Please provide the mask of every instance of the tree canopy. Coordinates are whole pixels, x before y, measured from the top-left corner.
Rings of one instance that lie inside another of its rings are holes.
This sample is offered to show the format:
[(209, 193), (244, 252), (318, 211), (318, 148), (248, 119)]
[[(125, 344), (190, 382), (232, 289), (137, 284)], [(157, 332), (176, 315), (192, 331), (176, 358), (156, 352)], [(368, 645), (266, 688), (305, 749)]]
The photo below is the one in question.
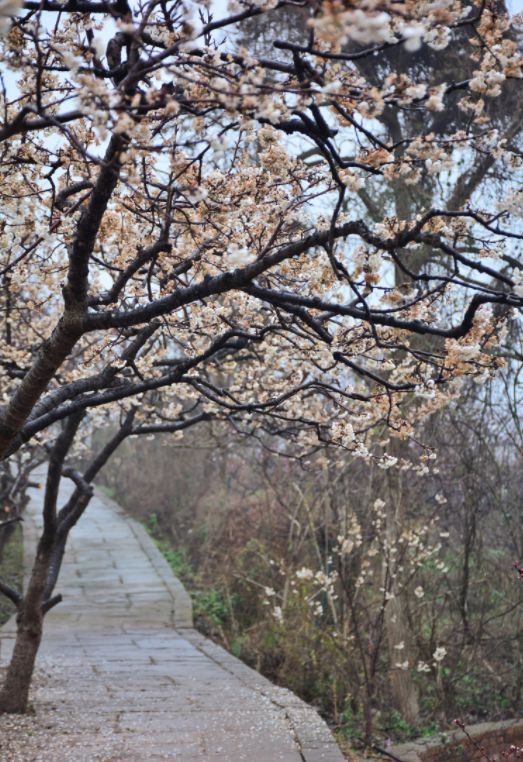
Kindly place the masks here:
[[(366, 454), (365, 433), (384, 422), (404, 436), (410, 431), (409, 418), (444, 402), (466, 374), (485, 376), (498, 364), (492, 353), (510, 309), (521, 305), (518, 232), (520, 151), (514, 128), (491, 117), (494, 102), (513, 95), (522, 73), (516, 30), (500, 3), (414, 2), (380, 4), (340, 2), (242, 2), (229, 4), (229, 14), (214, 18), (211, 3), (162, 3), (34, 2), (27, 0), (4, 31), (3, 74), (1, 307), (3, 407), (0, 416), (0, 446), (4, 456), (77, 411), (136, 404), (141, 425), (167, 428), (195, 416), (243, 416), (244, 424), (276, 432), (298, 428), (310, 445), (328, 439)], [(276, 27), (268, 54), (258, 59), (242, 45), (242, 23), (284, 9), (303, 39), (278, 39)], [(444, 80), (433, 59), (442, 60), (455, 41), (469, 57), (464, 80)]]

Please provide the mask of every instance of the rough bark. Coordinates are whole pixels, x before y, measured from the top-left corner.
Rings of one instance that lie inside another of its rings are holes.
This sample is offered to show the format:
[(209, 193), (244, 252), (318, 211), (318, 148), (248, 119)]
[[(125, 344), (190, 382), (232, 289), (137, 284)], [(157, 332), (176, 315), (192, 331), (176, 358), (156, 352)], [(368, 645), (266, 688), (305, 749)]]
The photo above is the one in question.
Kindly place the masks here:
[(41, 548), (34, 565), (29, 586), (21, 604), (17, 619), (17, 634), (12, 656), (4, 683), (0, 692), (0, 713), (23, 713), (27, 711), (29, 691), (33, 674), (36, 656), (41, 642), (43, 627), (43, 612), (42, 608), (44, 591), (50, 560), (50, 549)]

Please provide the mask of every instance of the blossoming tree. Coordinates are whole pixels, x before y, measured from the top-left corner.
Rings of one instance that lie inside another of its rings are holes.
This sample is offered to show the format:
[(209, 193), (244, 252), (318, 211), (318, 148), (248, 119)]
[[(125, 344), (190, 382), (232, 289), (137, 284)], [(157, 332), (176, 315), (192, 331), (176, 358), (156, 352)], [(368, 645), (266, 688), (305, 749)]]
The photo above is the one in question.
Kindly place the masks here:
[[(192, 4), (186, 0), (105, 3), (94, 0), (27, 0), (3, 5), (2, 151), (1, 350), (0, 455), (6, 460), (35, 440), (48, 450), (49, 465), (44, 505), (44, 527), (26, 595), (1, 587), (18, 607), (18, 638), (0, 701), (0, 711), (24, 711), (45, 612), (59, 600), (52, 594), (67, 534), (88, 503), (93, 478), (124, 436), (182, 429), (215, 416), (249, 432), (292, 437), (305, 452), (331, 442), (388, 467), (398, 458), (373, 452), (372, 432), (384, 423), (399, 439), (411, 435), (414, 419), (446, 403), (465, 376), (487, 377), (499, 364), (492, 352), (509, 311), (522, 305), (518, 223), (520, 151), (515, 134), (501, 140), (489, 117), (491, 100), (518, 89), (522, 71), (516, 31), (500, 3), (441, 0), (372, 3), (360, 2), (233, 2), (224, 16), (213, 18), (211, 3)], [(257, 58), (240, 44), (242, 23), (282, 8), (305, 24), (302, 42), (273, 39), (269, 55)], [(470, 76), (446, 81), (422, 63), (425, 49), (443, 50), (465, 32), (478, 43), (469, 47)], [(65, 463), (72, 446), (95, 424), (121, 416), (118, 432), (82, 475)], [(506, 187), (500, 204), (482, 181), (466, 197), (450, 198), (445, 189), (459, 166), (471, 174), (481, 161), (483, 182), (491, 169)], [(441, 176), (429, 204), (389, 206), (387, 199), (401, 186), (417, 190), (424, 176)], [(396, 50), (412, 58), (414, 66), (378, 81), (379, 62)], [(73, 502), (57, 510), (58, 483), (66, 475), (77, 484)], [(403, 127), (399, 138), (385, 126), (384, 115)], [(429, 128), (438, 114), (438, 131)]]

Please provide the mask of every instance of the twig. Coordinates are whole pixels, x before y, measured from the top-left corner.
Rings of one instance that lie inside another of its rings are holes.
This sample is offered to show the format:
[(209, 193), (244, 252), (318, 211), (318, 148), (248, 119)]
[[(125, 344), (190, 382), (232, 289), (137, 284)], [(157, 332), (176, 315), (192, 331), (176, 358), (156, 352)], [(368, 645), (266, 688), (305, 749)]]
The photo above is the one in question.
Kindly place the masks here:
[(11, 524), (23, 521), (23, 517), (19, 516), (4, 521), (0, 523), (0, 529), (2, 529)]
[(405, 762), (403, 759), (388, 751), (382, 748), (377, 745), (373, 744), (372, 747), (375, 751), (388, 757), (391, 759), (395, 760), (395, 762)]
[(50, 598), (42, 604), (42, 611), (44, 615), (55, 606), (60, 603), (63, 599), (61, 594), (58, 594)]
[(92, 495), (94, 492), (94, 487), (86, 481), (80, 472), (75, 469), (71, 467), (67, 467), (62, 470), (62, 475), (72, 480), (80, 492), (84, 494)]
[(22, 599), (21, 595), (15, 590), (8, 585), (0, 581), (0, 593), (1, 593), (14, 603), (14, 605), (18, 607)]
[(381, 746), (377, 746), (376, 744), (372, 744), (372, 748), (380, 754), (385, 754), (385, 756), (395, 760), (395, 762), (405, 762), (405, 760), (400, 757), (398, 757), (390, 751), (385, 750), (387, 749), (382, 749)]

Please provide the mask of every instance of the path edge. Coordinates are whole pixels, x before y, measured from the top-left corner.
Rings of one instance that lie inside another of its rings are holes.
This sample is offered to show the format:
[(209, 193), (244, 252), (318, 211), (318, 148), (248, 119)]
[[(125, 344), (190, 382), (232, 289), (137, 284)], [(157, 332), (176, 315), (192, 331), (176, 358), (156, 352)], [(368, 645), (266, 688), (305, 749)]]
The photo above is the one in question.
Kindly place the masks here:
[(118, 503), (113, 499), (107, 496), (104, 491), (95, 486), (95, 494), (98, 499), (107, 504), (126, 521), (140, 546), (159, 576), (172, 597), (174, 610), (172, 623), (175, 629), (194, 629), (192, 600), (181, 581), (175, 576), (170, 566), (142, 524), (136, 520)]

